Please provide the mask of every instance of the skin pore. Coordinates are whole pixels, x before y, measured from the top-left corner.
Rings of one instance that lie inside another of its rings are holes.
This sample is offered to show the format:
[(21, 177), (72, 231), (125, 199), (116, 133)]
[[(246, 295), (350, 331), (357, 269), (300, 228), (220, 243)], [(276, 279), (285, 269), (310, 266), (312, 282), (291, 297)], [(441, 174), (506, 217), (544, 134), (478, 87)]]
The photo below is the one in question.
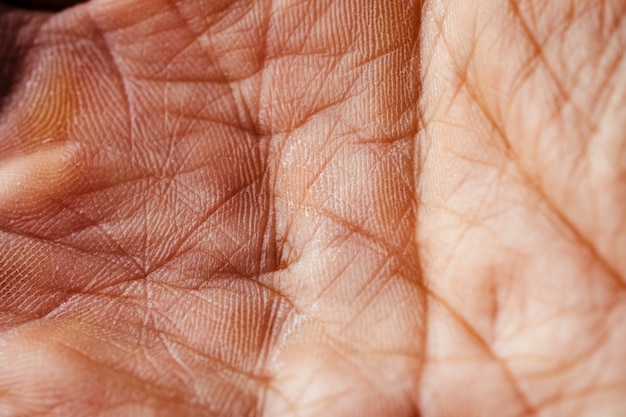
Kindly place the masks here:
[(0, 2), (0, 416), (326, 416), (330, 417), (505, 416), (612, 416), (626, 414), (626, 75), (626, 4), (622, 1), (452, 0), (92, 0), (56, 12), (28, 9)]

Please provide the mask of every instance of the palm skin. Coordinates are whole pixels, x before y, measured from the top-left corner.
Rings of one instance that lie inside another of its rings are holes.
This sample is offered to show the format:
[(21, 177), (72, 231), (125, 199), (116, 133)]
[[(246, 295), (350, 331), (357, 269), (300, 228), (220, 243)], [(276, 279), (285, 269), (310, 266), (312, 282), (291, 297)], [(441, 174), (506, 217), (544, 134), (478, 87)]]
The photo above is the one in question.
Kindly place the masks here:
[(2, 8), (0, 156), (0, 416), (525, 416), (612, 416), (626, 413), (626, 282), (626, 136), (625, 8), (620, 1), (512, 2), (308, 1), (94, 0), (54, 15)]

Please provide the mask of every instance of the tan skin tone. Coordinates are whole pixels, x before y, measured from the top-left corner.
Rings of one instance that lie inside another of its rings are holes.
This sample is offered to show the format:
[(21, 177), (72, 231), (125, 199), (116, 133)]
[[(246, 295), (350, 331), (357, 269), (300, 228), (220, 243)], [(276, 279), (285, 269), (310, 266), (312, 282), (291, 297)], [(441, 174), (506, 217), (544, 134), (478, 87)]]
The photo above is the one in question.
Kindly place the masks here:
[(95, 0), (54, 14), (0, 5), (0, 415), (5, 416), (614, 416), (626, 413), (626, 62), (626, 5), (622, 0), (513, 1), (307, 0)]

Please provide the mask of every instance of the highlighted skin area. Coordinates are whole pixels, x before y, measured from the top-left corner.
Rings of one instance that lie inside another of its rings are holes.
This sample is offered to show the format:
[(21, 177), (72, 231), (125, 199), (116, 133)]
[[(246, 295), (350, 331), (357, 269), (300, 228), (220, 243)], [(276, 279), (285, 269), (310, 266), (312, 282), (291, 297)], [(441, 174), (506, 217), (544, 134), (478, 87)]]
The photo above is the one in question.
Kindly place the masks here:
[(12, 157), (0, 164), (0, 212), (3, 218), (22, 218), (38, 214), (78, 188), (80, 180), (78, 164), (74, 156), (76, 152), (66, 146), (52, 146), (47, 149), (43, 148), (30, 154)]
[(555, 2), (332, 0), (92, 0), (54, 14), (0, 4), (0, 416), (231, 417), (606, 416), (626, 414), (626, 222), (626, 71), (626, 8), (620, 0)]

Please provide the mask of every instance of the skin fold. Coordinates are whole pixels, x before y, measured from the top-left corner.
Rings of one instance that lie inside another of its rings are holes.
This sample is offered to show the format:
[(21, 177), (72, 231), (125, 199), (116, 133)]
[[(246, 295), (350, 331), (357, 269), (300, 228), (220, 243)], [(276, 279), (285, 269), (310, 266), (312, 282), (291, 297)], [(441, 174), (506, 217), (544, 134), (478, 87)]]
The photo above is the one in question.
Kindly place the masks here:
[(620, 0), (400, 1), (374, 0), (92, 0), (58, 12), (31, 11), (0, 3), (0, 416), (222, 416), (226, 417), (617, 416), (626, 414), (626, 22), (626, 3)]

